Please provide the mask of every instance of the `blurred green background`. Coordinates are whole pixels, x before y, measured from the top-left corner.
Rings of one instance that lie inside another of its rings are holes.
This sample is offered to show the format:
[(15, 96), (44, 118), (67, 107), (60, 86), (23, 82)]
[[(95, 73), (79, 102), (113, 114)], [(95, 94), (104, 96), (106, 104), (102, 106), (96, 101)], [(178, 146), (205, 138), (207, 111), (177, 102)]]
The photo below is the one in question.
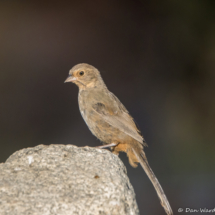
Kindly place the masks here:
[[(136, 0), (124, 1), (119, 0), (87, 1), (26, 1), (0, 1), (0, 8), (0, 144), (0, 161), (4, 162), (13, 152), (26, 147), (33, 147), (39, 144), (67, 144), (96, 146), (101, 144), (89, 131), (79, 112), (77, 98), (79, 89), (74, 85), (64, 83), (70, 68), (78, 63), (90, 63), (99, 69), (105, 82), (110, 90), (118, 97), (127, 108), (138, 124), (149, 146), (145, 151), (151, 166), (163, 187), (175, 214), (179, 208), (206, 208), (210, 209), (215, 207), (215, 92), (215, 0), (189, 0), (176, 1), (164, 0), (140, 1)], [(136, 193), (140, 214), (155, 215), (165, 214), (160, 204), (154, 189), (141, 167), (133, 169), (129, 165), (125, 154), (120, 155), (127, 168), (129, 177)]]

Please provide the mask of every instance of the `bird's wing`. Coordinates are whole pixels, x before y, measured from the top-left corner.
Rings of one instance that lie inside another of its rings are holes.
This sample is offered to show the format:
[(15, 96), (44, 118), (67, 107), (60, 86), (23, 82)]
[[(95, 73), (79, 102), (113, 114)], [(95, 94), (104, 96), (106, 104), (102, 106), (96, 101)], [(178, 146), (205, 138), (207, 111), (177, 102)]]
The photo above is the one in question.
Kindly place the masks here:
[(108, 102), (102, 103), (104, 102), (95, 103), (93, 106), (94, 111), (95, 111), (108, 123), (112, 126), (116, 128), (130, 136), (139, 142), (144, 145), (146, 145), (146, 144), (135, 124), (132, 117), (131, 117), (126, 109), (118, 99), (111, 92), (110, 96), (112, 97), (111, 102), (107, 103)]

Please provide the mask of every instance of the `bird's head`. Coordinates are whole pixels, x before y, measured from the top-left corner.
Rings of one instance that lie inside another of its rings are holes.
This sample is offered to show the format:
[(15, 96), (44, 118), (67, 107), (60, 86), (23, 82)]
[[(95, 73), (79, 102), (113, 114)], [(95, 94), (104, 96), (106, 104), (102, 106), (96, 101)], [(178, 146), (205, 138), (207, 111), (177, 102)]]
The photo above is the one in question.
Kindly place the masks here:
[(72, 82), (76, 84), (78, 87), (82, 89), (87, 88), (96, 87), (102, 85), (104, 85), (104, 83), (102, 79), (98, 70), (94, 67), (90, 65), (85, 63), (75, 65), (69, 72), (69, 75), (67, 79), (66, 79), (64, 83), (68, 82)]

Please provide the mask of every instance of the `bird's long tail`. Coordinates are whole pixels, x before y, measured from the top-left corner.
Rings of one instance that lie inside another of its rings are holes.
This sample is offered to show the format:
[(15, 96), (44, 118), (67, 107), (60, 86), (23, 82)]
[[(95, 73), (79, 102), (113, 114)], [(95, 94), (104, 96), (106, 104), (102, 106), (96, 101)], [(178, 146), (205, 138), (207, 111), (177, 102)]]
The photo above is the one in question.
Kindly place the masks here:
[(168, 215), (173, 215), (173, 212), (166, 196), (159, 182), (149, 165), (147, 159), (143, 150), (142, 149), (140, 153), (139, 151), (140, 150), (132, 147), (132, 150), (136, 157), (140, 163), (142, 167), (145, 171), (147, 175), (151, 181), (156, 191), (159, 198), (160, 198), (161, 204)]

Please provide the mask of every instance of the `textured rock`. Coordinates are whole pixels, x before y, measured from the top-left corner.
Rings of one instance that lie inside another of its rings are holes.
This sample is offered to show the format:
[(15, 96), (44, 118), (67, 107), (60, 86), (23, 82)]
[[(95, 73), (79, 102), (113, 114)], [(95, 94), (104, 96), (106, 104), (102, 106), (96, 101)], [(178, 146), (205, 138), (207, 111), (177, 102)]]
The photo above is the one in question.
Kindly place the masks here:
[(134, 215), (139, 214), (133, 189), (126, 174), (126, 170), (123, 164), (119, 158), (107, 150), (103, 150), (94, 148), (86, 147), (81, 148), (71, 145), (52, 145), (48, 146), (40, 145), (33, 148), (29, 148), (18, 151), (11, 155), (6, 162), (0, 164), (0, 215), (20, 215), (24, 214), (33, 215), (47, 215), (51, 214), (62, 215)]

